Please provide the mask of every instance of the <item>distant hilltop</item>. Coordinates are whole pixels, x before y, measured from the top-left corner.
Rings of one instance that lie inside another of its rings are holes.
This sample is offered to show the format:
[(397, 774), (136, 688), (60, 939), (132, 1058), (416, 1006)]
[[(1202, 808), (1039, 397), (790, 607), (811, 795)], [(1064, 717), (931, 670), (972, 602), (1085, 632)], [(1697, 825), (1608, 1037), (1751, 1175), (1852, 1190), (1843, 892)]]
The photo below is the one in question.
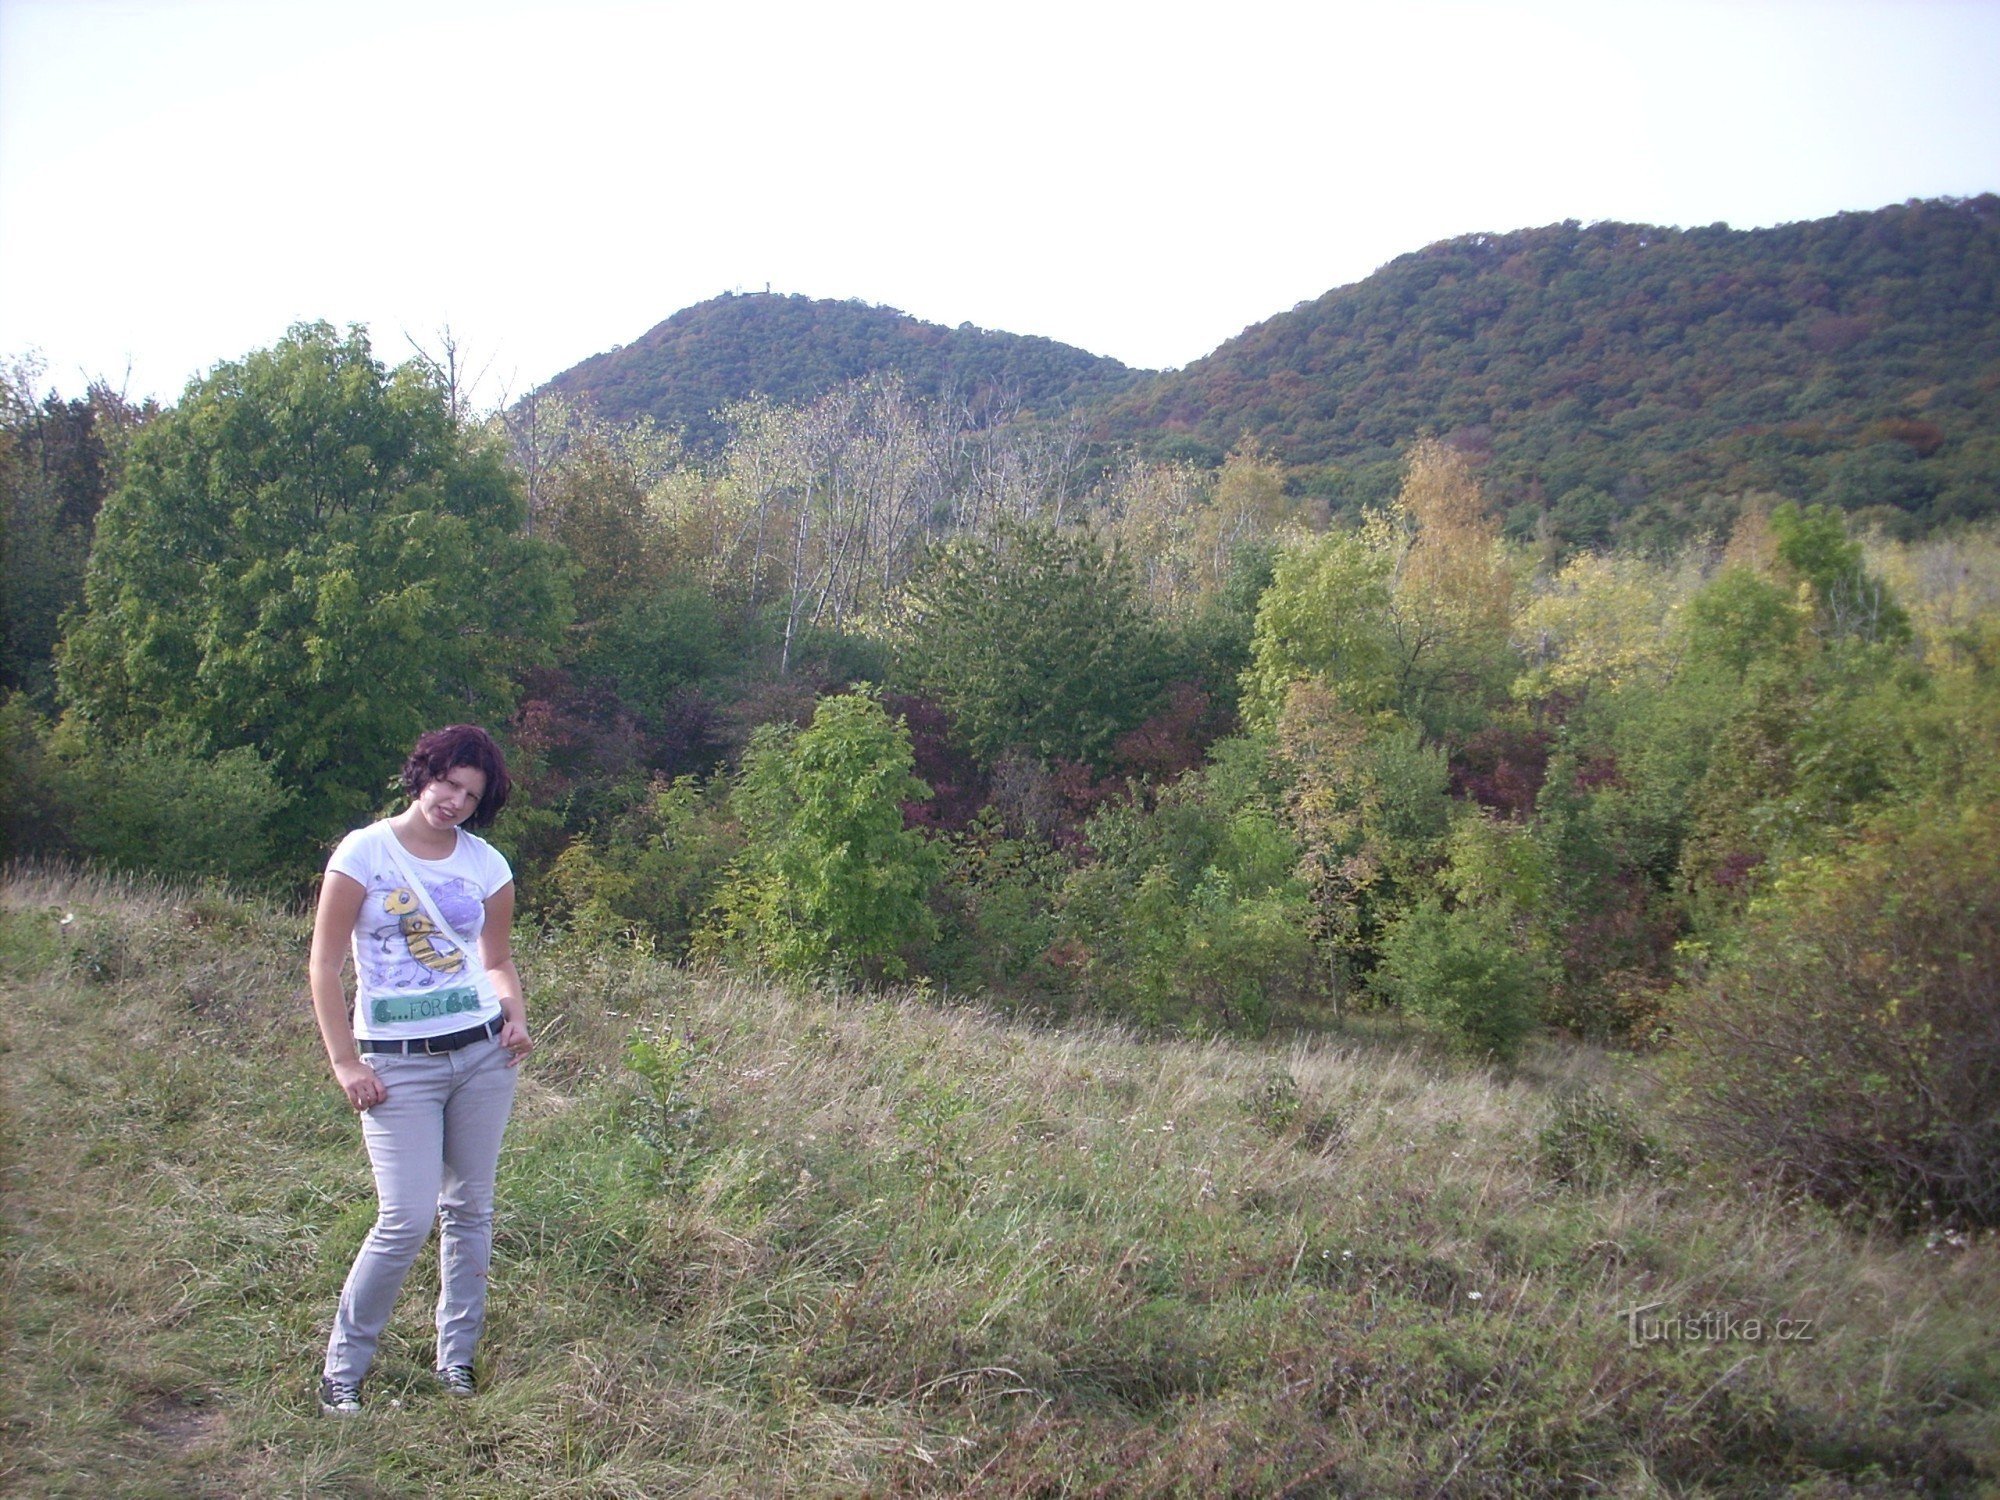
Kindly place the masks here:
[(980, 407), (1040, 414), (1093, 406), (1142, 382), (1148, 373), (1046, 338), (983, 330), (967, 323), (951, 328), (920, 321), (891, 307), (765, 292), (722, 295), (677, 312), (632, 343), (586, 360), (550, 380), (546, 389), (587, 400), (602, 417), (619, 422), (647, 416), (683, 432), (696, 451), (712, 450), (725, 435), (712, 414), (728, 403), (761, 394), (781, 404), (803, 403), (846, 381), (874, 373), (896, 371), (917, 391), (933, 398), (949, 392)]

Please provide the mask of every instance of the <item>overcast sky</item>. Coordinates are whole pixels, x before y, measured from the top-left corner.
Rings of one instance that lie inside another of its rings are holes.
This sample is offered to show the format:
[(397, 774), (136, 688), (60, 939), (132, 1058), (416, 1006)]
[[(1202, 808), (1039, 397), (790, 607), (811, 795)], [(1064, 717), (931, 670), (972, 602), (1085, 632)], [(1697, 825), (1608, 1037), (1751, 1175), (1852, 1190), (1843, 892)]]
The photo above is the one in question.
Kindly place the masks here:
[(390, 364), (448, 324), (498, 402), (721, 291), (765, 289), (888, 304), (927, 320), (1044, 335), (1147, 368), (1184, 365), (1250, 325), (1440, 238), (1575, 219), (1756, 227), (1923, 197), (2000, 190), (2000, 0), (1547, 0), (1174, 3), (770, 3), (712, 0), (0, 0), (0, 358), (38, 352), (66, 395), (96, 376), (171, 401), (192, 375), (275, 341), (293, 321), (364, 322)]

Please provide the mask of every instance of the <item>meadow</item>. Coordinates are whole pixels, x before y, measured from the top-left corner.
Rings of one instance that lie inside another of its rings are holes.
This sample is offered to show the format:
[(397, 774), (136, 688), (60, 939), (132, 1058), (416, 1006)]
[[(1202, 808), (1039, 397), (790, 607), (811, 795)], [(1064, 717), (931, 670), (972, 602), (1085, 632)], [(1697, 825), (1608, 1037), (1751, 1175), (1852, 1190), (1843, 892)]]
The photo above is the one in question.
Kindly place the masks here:
[(2000, 1238), (1939, 1232), (1900, 1235), (1735, 1181), (1674, 1136), (1646, 1060), (1538, 1037), (1504, 1070), (1450, 1057), (1376, 1017), (1315, 1035), (1193, 1043), (1003, 1019), (930, 990), (840, 994), (687, 969), (630, 948), (522, 939), (538, 1036), (501, 1166), (501, 1218), (481, 1396), (454, 1404), (428, 1383), (434, 1266), (419, 1264), (354, 1420), (320, 1418), (311, 1393), (339, 1281), (374, 1212), (358, 1128), (329, 1078), (302, 989), (303, 916), (225, 891), (21, 868), (0, 883), (0, 1070), (5, 1170), (4, 1490), (47, 1496), (1851, 1496), (1992, 1494), (2000, 1483)]

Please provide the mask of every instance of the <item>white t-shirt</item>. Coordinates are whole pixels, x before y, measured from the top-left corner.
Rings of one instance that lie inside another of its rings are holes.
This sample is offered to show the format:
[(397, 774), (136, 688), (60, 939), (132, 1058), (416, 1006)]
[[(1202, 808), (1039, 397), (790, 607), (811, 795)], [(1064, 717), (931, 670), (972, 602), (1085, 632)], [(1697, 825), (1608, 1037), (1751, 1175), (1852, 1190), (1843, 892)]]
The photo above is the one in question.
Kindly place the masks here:
[[(352, 940), (358, 981), (354, 1028), (357, 1039), (397, 1039), (443, 1035), (486, 1023), (502, 1013), (496, 991), (481, 964), (477, 946), (485, 915), (484, 902), (513, 879), (507, 859), (484, 840), (460, 827), (455, 849), (446, 859), (421, 859), (400, 846), (387, 819), (349, 833), (334, 850), (326, 869), (348, 876), (363, 887), (364, 898)], [(410, 886), (392, 851), (418, 876), (433, 908), (473, 949), (465, 953), (441, 933)]]

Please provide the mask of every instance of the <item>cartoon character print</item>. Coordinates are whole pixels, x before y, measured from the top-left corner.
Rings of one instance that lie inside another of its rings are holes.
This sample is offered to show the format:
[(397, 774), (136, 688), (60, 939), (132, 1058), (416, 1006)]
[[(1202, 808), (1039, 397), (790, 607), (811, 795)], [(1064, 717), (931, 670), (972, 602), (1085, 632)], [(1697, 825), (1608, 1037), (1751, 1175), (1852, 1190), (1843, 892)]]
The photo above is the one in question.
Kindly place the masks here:
[[(382, 917), (372, 930), (377, 989), (407, 992), (464, 982), (468, 956), (448, 940), (431, 920), (417, 896), (407, 885), (398, 884), (377, 890)], [(428, 889), (433, 903), (453, 928), (470, 937), (482, 923), (483, 911), (476, 889), (466, 880), (455, 878)]]
[(424, 967), (439, 973), (458, 973), (464, 968), (464, 954), (456, 949), (440, 950), (433, 938), (440, 938), (437, 927), (424, 912), (415, 893), (406, 887), (398, 887), (388, 893), (383, 902), (384, 909), (398, 920), (398, 928), (409, 956)]

